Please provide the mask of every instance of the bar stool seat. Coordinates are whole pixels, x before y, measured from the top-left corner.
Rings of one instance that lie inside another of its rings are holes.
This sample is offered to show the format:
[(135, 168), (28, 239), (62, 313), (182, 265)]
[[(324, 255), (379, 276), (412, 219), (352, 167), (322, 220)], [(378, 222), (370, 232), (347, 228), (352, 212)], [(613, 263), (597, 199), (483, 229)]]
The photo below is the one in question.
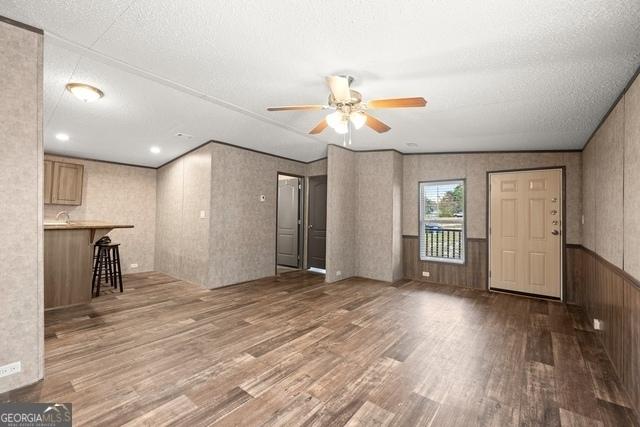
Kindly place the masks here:
[(99, 241), (94, 246), (94, 264), (92, 282), (92, 295), (98, 297), (100, 294), (100, 286), (103, 278), (108, 283), (114, 288), (119, 288), (120, 292), (123, 292), (123, 287), (119, 249), (120, 244), (118, 243)]

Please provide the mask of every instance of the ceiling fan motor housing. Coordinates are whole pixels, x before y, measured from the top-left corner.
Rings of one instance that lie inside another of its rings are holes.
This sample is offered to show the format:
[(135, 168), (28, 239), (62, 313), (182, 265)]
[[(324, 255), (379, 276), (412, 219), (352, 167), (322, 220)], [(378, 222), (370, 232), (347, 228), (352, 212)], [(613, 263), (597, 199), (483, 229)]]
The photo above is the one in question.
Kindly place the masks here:
[(336, 100), (332, 94), (329, 95), (328, 105), (338, 108), (343, 106), (354, 107), (362, 102), (362, 96), (359, 92), (354, 90), (350, 90), (350, 95), (351, 95), (350, 99), (344, 100)]

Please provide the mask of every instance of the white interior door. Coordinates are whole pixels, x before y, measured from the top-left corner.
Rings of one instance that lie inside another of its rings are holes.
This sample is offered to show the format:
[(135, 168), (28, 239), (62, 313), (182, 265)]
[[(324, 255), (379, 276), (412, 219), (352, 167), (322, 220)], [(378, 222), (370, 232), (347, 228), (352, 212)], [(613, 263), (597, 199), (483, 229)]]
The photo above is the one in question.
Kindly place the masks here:
[(496, 173), (490, 174), (489, 250), (490, 264), (489, 280), (490, 288), (515, 291), (544, 296), (561, 298), (562, 278), (562, 171), (557, 169)]
[(299, 178), (289, 178), (281, 176), (278, 181), (277, 243), (277, 264), (280, 265), (294, 267), (299, 267), (299, 229), (300, 225), (299, 204), (299, 192), (300, 182)]

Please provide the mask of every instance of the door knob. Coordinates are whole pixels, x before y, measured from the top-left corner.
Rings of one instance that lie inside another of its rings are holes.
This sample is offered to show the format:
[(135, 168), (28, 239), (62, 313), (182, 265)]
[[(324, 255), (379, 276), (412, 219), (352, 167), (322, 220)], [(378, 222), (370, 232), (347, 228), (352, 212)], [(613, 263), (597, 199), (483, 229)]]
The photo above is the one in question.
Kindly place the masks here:
[(312, 224), (309, 224), (308, 227), (310, 230), (312, 228)]
[(552, 230), (551, 233), (553, 235), (558, 235), (560, 234), (559, 230)]

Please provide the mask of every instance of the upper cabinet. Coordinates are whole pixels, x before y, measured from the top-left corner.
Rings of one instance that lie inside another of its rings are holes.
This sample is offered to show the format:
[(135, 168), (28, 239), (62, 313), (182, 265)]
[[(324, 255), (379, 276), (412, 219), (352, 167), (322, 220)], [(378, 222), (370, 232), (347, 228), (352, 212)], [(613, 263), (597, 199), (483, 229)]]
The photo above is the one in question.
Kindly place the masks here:
[(51, 204), (51, 200), (53, 177), (53, 161), (49, 160), (44, 160), (44, 204)]
[(83, 176), (84, 165), (48, 160), (44, 160), (44, 204), (72, 205), (82, 205)]

